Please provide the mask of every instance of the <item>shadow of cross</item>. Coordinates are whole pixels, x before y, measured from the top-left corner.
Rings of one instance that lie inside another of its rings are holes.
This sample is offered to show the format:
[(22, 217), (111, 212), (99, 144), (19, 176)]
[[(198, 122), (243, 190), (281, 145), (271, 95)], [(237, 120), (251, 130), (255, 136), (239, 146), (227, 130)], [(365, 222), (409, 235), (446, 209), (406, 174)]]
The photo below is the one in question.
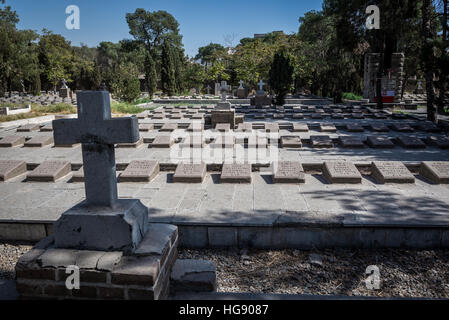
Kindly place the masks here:
[(90, 206), (107, 206), (112, 207), (118, 199), (117, 189), (116, 168), (114, 144), (119, 143), (136, 143), (139, 138), (138, 121), (137, 117), (111, 118), (110, 96), (108, 91), (84, 91), (77, 93), (78, 109), (78, 119), (62, 119), (53, 121), (54, 137), (55, 145), (62, 145), (82, 143), (82, 152), (85, 181), (86, 203)]

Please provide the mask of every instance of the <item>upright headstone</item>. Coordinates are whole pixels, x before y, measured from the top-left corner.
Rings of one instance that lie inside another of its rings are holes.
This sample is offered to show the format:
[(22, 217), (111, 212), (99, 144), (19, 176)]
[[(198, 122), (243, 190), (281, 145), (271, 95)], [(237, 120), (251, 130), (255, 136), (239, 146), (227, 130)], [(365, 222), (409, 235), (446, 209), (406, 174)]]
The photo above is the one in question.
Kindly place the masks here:
[(243, 86), (243, 82), (241, 79), (239, 82), (239, 88), (237, 90), (237, 96), (239, 99), (243, 99), (247, 98), (248, 94), (247, 96), (247, 91)]
[(62, 80), (62, 85), (60, 89), (59, 90), (59, 94), (60, 98), (69, 98), (70, 96), (70, 88), (68, 87), (65, 79)]

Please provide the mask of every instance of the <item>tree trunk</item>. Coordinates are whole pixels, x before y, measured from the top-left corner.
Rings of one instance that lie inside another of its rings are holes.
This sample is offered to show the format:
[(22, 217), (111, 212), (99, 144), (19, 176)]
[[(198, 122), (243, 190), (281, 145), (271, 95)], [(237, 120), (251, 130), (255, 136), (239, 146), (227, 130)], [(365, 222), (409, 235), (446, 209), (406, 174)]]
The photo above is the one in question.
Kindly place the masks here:
[(431, 23), (430, 18), (431, 12), (432, 0), (423, 0), (422, 13), (422, 25), (423, 47), (423, 56), (426, 60), (424, 61), (425, 69), (426, 86), (427, 100), (427, 120), (437, 123), (438, 119), (436, 109), (434, 103), (434, 89), (433, 78), (434, 74), (433, 65), (434, 60), (433, 53), (432, 35), (431, 28)]
[[(443, 65), (440, 64), (439, 80), (438, 85), (439, 95), (437, 101), (437, 114), (444, 114), (445, 112), (444, 108), (446, 88), (446, 83), (447, 75), (443, 74), (444, 70), (443, 69)], [(443, 27), (442, 36), (441, 61), (446, 61), (447, 51), (448, 46), (447, 43), (447, 36), (448, 28), (447, 30), (448, 14), (448, 0), (443, 0)]]

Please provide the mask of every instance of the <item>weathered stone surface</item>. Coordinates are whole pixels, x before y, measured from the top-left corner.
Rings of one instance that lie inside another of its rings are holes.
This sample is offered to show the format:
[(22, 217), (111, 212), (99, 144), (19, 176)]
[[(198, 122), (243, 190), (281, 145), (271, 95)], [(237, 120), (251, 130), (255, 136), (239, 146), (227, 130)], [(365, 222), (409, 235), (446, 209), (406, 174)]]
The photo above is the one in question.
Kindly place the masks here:
[(313, 148), (333, 148), (334, 146), (332, 139), (328, 136), (318, 136), (312, 135), (314, 136), (310, 136), (310, 138), (311, 144)]
[(140, 256), (157, 256), (161, 259), (160, 263), (163, 265), (167, 256), (169, 250), (176, 239), (177, 235), (177, 227), (173, 225), (165, 224), (150, 224), (148, 231), (135, 251), (133, 255)]
[(378, 161), (372, 163), (372, 177), (379, 183), (415, 183), (415, 178), (407, 168), (402, 162), (387, 162), (389, 161), (381, 162), (376, 162)]
[(144, 132), (152, 131), (154, 129), (154, 125), (152, 124), (139, 124), (139, 131)]
[(28, 124), (26, 125), (20, 126), (17, 130), (17, 132), (28, 132), (35, 131), (39, 130), (40, 126), (39, 124)]
[(13, 178), (25, 173), (27, 170), (26, 162), (24, 161), (10, 160), (0, 160), (0, 181), (7, 181)]
[(96, 269), (102, 271), (111, 271), (118, 265), (121, 260), (123, 253), (121, 252), (105, 252), (99, 259), (97, 264)]
[(296, 132), (308, 132), (309, 130), (309, 128), (307, 124), (305, 123), (293, 123), (293, 130), (291, 131)]
[(133, 143), (123, 143), (117, 144), (117, 147), (120, 148), (136, 148), (140, 147), (143, 143), (143, 137), (140, 138), (140, 139)]
[(202, 132), (204, 129), (204, 125), (200, 122), (194, 121), (196, 122), (191, 123), (187, 129), (188, 132)]
[(231, 135), (218, 135), (210, 145), (211, 148), (233, 148), (235, 144), (235, 137)]
[(445, 161), (438, 162), (432, 161), (426, 161), (421, 163), (420, 170), (420, 175), (428, 179), (434, 183), (439, 184), (449, 184), (449, 162)]
[(353, 123), (354, 124), (348, 124), (346, 125), (346, 129), (351, 132), (364, 132), (365, 129), (364, 128), (362, 125)]
[(72, 182), (83, 182), (85, 181), (84, 170), (82, 166), (81, 168), (73, 173), (72, 178)]
[(53, 128), (52, 124), (48, 124), (46, 125), (41, 128), (40, 129), (41, 132), (53, 132)]
[(305, 177), (304, 170), (300, 162), (292, 161), (281, 161), (273, 165), (275, 170), (273, 177), (273, 183), (305, 183)]
[[(429, 145), (438, 147), (441, 149), (449, 149), (449, 137), (439, 136), (430, 136), (427, 138), (427, 142)], [(1, 146), (1, 141), (0, 144)]]
[(330, 124), (320, 124), (320, 128), (319, 126), (321, 132), (336, 132), (337, 130), (335, 126), (336, 125)]
[(340, 136), (339, 138), (341, 145), (345, 148), (364, 148), (365, 146), (363, 142), (360, 137), (356, 136)]
[(400, 136), (402, 137), (398, 137), (397, 139), (401, 146), (405, 148), (415, 149), (419, 149), (426, 148), (426, 146), (424, 142), (420, 139), (415, 137), (407, 136)]
[(113, 208), (109, 207), (97, 207), (87, 206), (85, 201), (63, 213), (60, 219), (56, 222), (54, 231), (55, 237), (55, 246), (58, 248), (74, 248), (82, 250), (109, 251), (122, 251), (126, 254), (132, 253), (135, 249), (148, 229), (148, 208), (143, 205), (139, 200), (129, 199), (119, 199)]
[(182, 259), (178, 259), (174, 264), (171, 275), (170, 280), (172, 291), (177, 292), (212, 292), (216, 290), (216, 267), (214, 263), (210, 261), (204, 260)]
[(54, 141), (52, 136), (36, 136), (31, 139), (25, 142), (24, 146), (27, 147), (41, 147), (49, 145), (51, 145)]
[(404, 132), (414, 132), (414, 129), (407, 124), (401, 123), (396, 123), (392, 126), (395, 131)]
[(220, 110), (216, 109), (212, 111), (211, 116), (211, 124), (214, 129), (217, 123), (218, 124), (223, 123), (227, 123), (229, 124), (231, 129), (234, 129), (236, 124), (236, 118), (235, 111), (234, 109), (228, 110)]
[(160, 135), (156, 136), (151, 145), (153, 149), (154, 148), (170, 148), (174, 143), (174, 141), (172, 137), (168, 135)]
[(379, 132), (388, 132), (391, 130), (388, 128), (389, 127), (384, 124), (378, 123), (380, 124), (373, 124), (370, 126), (372, 131)]
[(55, 182), (71, 173), (71, 166), (70, 162), (66, 161), (45, 161), (37, 167), (31, 172), (27, 176), (27, 181), (50, 182)]
[(265, 126), (265, 130), (266, 132), (275, 133), (279, 132), (279, 125), (276, 123), (266, 123)]
[(173, 176), (173, 182), (194, 183), (202, 183), (206, 175), (206, 163), (179, 163)]
[(228, 123), (217, 123), (215, 127), (216, 130), (220, 132), (229, 132), (230, 130), (230, 124)]
[(111, 276), (111, 283), (121, 285), (128, 285), (153, 286), (158, 278), (160, 270), (159, 261), (158, 257), (146, 257), (128, 256), (124, 256), (121, 260), (118, 266), (112, 271)]
[(281, 147), (284, 148), (302, 148), (302, 142), (300, 137), (294, 136), (285, 136), (281, 137)]
[(340, 161), (325, 161), (323, 168), (323, 176), (331, 183), (357, 184), (362, 182), (362, 178), (360, 173), (352, 162)]
[(155, 178), (159, 172), (160, 168), (159, 167), (159, 162), (154, 160), (143, 160), (139, 161), (135, 160), (130, 162), (130, 163), (121, 175), (120, 174), (119, 181), (122, 182), (149, 182)]
[(237, 131), (242, 132), (251, 132), (252, 130), (252, 124), (250, 123), (240, 123), (238, 126), (238, 127)]
[(75, 265), (76, 263), (77, 250), (59, 249), (47, 249), (38, 259), (37, 257), (38, 264), (44, 268), (48, 267), (55, 268), (59, 268), (66, 267), (70, 265)]
[(251, 174), (252, 168), (251, 164), (235, 164), (237, 163), (229, 164), (224, 163), (222, 168), (221, 179), (220, 178), (221, 183), (251, 183)]
[(6, 136), (0, 140), (0, 147), (13, 147), (20, 146), (24, 145), (25, 141), (25, 137), (21, 136)]
[(175, 130), (176, 130), (178, 125), (175, 123), (166, 123), (158, 130), (161, 132), (171, 132)]
[(395, 146), (394, 144), (389, 137), (377, 136), (368, 136), (367, 139), (367, 143), (370, 147), (375, 148), (394, 148)]

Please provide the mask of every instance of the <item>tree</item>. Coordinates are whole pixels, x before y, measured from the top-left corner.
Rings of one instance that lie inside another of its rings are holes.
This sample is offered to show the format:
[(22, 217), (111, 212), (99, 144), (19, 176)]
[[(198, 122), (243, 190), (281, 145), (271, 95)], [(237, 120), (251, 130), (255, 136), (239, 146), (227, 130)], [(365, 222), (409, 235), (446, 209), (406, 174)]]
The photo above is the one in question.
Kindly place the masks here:
[(294, 69), (290, 62), (290, 58), (283, 52), (279, 52), (275, 54), (269, 73), (269, 84), (271, 88), (277, 95), (276, 100), (276, 105), (281, 105), (285, 104), (285, 97), (291, 88), (293, 81), (293, 73)]
[(155, 63), (152, 57), (149, 53), (146, 54), (145, 63), (145, 78), (148, 92), (150, 96), (150, 98), (152, 98), (157, 89), (157, 82), (158, 80), (156, 70)]
[(135, 65), (129, 62), (124, 62), (119, 64), (114, 71), (115, 76), (111, 83), (111, 89), (114, 94), (120, 99), (130, 103), (134, 101), (139, 97), (141, 93), (140, 88), (140, 82), (138, 78), (138, 71)]
[(184, 82), (186, 87), (189, 88), (197, 88), (201, 90), (206, 79), (206, 73), (204, 69), (200, 64), (192, 62), (188, 62), (185, 69), (184, 76)]
[(170, 96), (174, 95), (176, 91), (175, 67), (173, 59), (173, 51), (168, 42), (164, 42), (162, 50), (161, 63), (161, 79), (162, 91), (166, 94)]
[(201, 63), (206, 65), (206, 67), (214, 63), (218, 60), (222, 58), (226, 55), (226, 50), (221, 44), (211, 43), (209, 45), (202, 47), (201, 46), (198, 50), (198, 54), (193, 58), (196, 60), (200, 60)]

